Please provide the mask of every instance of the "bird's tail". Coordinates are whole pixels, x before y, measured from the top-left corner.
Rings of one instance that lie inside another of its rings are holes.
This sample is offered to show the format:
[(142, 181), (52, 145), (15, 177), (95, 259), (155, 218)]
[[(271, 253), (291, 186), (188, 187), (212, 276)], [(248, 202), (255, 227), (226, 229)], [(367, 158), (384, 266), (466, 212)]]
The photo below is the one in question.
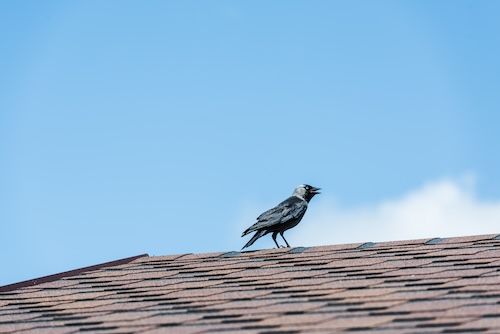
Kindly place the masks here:
[(267, 230), (258, 230), (253, 236), (247, 243), (242, 249), (246, 248), (250, 246), (258, 239), (268, 233)]
[(253, 232), (252, 227), (250, 227), (244, 231), (241, 236), (242, 237), (252, 232)]

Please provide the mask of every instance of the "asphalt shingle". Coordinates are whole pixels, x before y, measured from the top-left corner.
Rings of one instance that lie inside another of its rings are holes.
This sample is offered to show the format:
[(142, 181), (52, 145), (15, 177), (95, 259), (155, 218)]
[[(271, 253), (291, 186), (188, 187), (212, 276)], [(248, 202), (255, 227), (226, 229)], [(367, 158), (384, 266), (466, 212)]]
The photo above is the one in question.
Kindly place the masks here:
[(495, 234), (443, 239), (437, 238), (403, 241), (279, 249), (245, 252), (225, 252), (160, 256), (139, 256), (7, 286), (0, 287), (0, 333), (22, 332), (73, 333), (84, 331), (107, 333), (162, 333), (203, 333), (224, 331), (242, 333), (327, 333), (331, 332), (388, 333), (438, 333), (469, 332), (500, 333), (500, 236)]

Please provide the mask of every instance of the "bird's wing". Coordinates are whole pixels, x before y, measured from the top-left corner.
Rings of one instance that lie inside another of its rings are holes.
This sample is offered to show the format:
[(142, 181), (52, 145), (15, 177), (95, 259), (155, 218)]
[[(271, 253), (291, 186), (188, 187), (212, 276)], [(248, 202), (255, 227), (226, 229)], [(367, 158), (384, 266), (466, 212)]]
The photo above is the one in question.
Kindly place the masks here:
[(254, 231), (275, 226), (281, 224), (285, 223), (290, 220), (298, 217), (304, 214), (307, 208), (307, 203), (304, 203), (304, 201), (297, 197), (292, 196), (275, 207), (263, 213), (257, 218), (257, 222), (254, 224), (242, 234), (245, 235)]
[(307, 204), (302, 202), (298, 203), (294, 203), (293, 205), (288, 206), (283, 210), (282, 214), (282, 218), (280, 222), (280, 223), (284, 223), (292, 219), (295, 219), (304, 214), (307, 208)]

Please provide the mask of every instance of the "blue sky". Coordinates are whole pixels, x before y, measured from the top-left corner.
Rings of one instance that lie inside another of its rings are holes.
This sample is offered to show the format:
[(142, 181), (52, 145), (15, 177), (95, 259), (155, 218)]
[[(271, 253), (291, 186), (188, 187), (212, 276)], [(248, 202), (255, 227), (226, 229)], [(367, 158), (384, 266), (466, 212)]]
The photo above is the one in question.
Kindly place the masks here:
[[(239, 250), (249, 238), (240, 238), (241, 232), (262, 212), (289, 196), (296, 184), (307, 183), (323, 188), (323, 194), (314, 199), (304, 221), (286, 239), (294, 246), (500, 232), (495, 225), (500, 219), (500, 160), (497, 151), (500, 117), (500, 1), (439, 1), (13, 1), (0, 3), (0, 219), (2, 230), (0, 285), (140, 254), (159, 255)], [(255, 243), (253, 249), (273, 247), (272, 239), (267, 237)]]

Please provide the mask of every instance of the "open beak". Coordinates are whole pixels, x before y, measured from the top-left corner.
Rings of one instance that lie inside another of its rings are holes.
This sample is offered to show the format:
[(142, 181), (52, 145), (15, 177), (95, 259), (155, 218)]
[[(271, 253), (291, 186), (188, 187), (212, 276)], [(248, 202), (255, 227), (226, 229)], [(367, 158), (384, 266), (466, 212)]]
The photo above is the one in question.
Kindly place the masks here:
[(312, 186), (312, 190), (311, 188), (313, 194), (319, 194), (322, 193), (318, 191), (322, 189), (321, 188), (313, 187)]

